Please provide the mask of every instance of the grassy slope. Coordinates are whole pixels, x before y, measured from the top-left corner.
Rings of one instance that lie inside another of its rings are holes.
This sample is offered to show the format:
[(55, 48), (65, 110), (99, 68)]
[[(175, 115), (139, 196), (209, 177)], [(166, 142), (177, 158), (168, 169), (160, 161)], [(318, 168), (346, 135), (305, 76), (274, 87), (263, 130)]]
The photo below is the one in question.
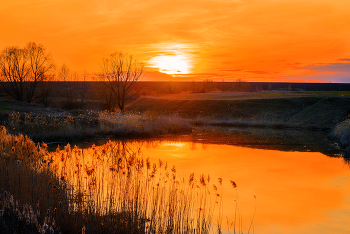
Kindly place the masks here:
[(7, 114), (15, 112), (25, 112), (29, 113), (30, 112), (34, 112), (40, 114), (53, 114), (62, 113), (63, 111), (58, 109), (48, 108), (46, 108), (41, 105), (31, 103), (31, 104), (23, 102), (19, 102), (14, 100), (10, 100), (0, 97), (0, 114), (4, 115)]
[(212, 98), (208, 94), (208, 98), (203, 97), (199, 99), (178, 95), (178, 100), (175, 95), (155, 98), (147, 97), (141, 98), (129, 106), (128, 109), (138, 112), (147, 112), (159, 114), (175, 114), (182, 117), (191, 118), (203, 117), (208, 119), (225, 120), (235, 121), (233, 120), (257, 122), (283, 123), (289, 126), (312, 128), (333, 128), (335, 124), (345, 119), (350, 112), (350, 97), (345, 96), (315, 95), (308, 95), (304, 96), (298, 95), (271, 95), (267, 98), (262, 98), (255, 94), (252, 96), (248, 96), (236, 98), (230, 98), (226, 96), (222, 99)]
[[(218, 92), (203, 94), (181, 94), (167, 95), (152, 97), (142, 97), (127, 107), (127, 110), (135, 112), (163, 115), (177, 115), (181, 117), (193, 119), (204, 118), (203, 123), (221, 123), (221, 125), (241, 125), (242, 123), (253, 126), (277, 126), (311, 128), (317, 128), (328, 129), (333, 128), (335, 124), (347, 119), (350, 112), (350, 96), (313, 94), (281, 92), (241, 93)], [(31, 105), (2, 99), (0, 102), (0, 119), (2, 123), (11, 112), (30, 112), (45, 115), (51, 115), (60, 114), (60, 110), (44, 108), (38, 105)]]

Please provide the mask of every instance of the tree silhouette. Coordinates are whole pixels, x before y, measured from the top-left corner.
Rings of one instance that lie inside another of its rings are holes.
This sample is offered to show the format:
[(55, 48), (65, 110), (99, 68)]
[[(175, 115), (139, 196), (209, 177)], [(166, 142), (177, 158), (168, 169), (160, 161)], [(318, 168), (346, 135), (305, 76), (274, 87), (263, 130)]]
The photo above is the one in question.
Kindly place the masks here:
[(121, 112), (123, 112), (126, 105), (127, 100), (132, 96), (132, 92), (133, 88), (138, 80), (144, 75), (144, 64), (139, 62), (131, 55), (121, 52), (117, 52), (112, 54), (107, 58), (103, 59), (103, 63), (101, 64), (101, 68), (102, 74), (98, 76), (110, 90), (115, 94), (116, 102)]
[(39, 100), (43, 98), (43, 95), (47, 95), (47, 91), (39, 93), (36, 90), (39, 84), (44, 81), (49, 80), (50, 77), (49, 72), (54, 69), (54, 64), (50, 53), (46, 53), (45, 47), (41, 44), (37, 44), (33, 42), (29, 42), (24, 48), (20, 48), (17, 46), (10, 46), (5, 48), (0, 54), (0, 77), (1, 83), (8, 95), (19, 101), (24, 101), (30, 103), (35, 100)]

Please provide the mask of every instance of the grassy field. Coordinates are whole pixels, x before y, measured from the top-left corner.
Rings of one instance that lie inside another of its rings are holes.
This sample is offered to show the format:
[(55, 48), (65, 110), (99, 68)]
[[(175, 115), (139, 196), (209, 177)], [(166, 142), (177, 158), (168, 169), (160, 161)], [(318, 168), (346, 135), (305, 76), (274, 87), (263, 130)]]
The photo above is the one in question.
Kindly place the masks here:
[(291, 91), (292, 93), (301, 94), (313, 94), (330, 95), (350, 95), (350, 91)]
[(346, 96), (341, 96), (315, 94), (280, 92), (262, 92), (258, 93), (219, 93), (197, 94), (186, 94), (166, 95), (154, 97), (144, 97), (140, 98), (129, 106), (127, 110), (131, 110), (142, 113), (150, 113), (154, 115), (166, 114), (167, 115), (174, 115), (185, 118), (190, 119), (191, 123), (204, 125), (209, 124), (226, 126), (224, 125), (267, 127), (274, 127), (320, 129), (329, 130), (334, 128), (335, 124), (340, 122), (347, 118), (350, 111), (350, 97)]
[(151, 98), (158, 99), (175, 99), (180, 100), (178, 99), (187, 100), (226, 100), (249, 99), (260, 99), (283, 98), (292, 98), (303, 97), (316, 96), (329, 97), (339, 95), (350, 95), (350, 91), (263, 91), (259, 92), (220, 92), (198, 93), (187, 93), (173, 94), (155, 95)]
[(125, 108), (128, 112), (123, 114), (116, 112), (112, 113), (101, 111), (76, 110), (64, 111), (60, 109), (46, 108), (39, 105), (23, 103), (0, 99), (0, 121), (8, 128), (11, 133), (21, 133), (29, 135), (34, 141), (62, 141), (83, 140), (99, 136), (113, 135), (119, 137), (145, 137), (191, 132), (194, 126), (208, 125), (271, 128), (286, 128), (332, 130), (339, 123), (347, 119), (350, 112), (350, 97), (346, 95), (323, 94), (286, 92), (228, 92), (194, 93), (173, 94), (153, 96), (142, 96)]
[(265, 128), (303, 129), (312, 130), (323, 130), (330, 131), (329, 138), (338, 144), (340, 148), (345, 150), (345, 154), (350, 151), (350, 130), (349, 126), (350, 104), (350, 96), (346, 95), (350, 92), (341, 91), (323, 92), (324, 91), (306, 92), (274, 92), (218, 92), (199, 94), (180, 94), (164, 95), (152, 97), (141, 97), (129, 106), (128, 109), (141, 113), (146, 113), (154, 115), (164, 115), (177, 116), (186, 119), (193, 125), (205, 126), (208, 125), (228, 127), (226, 126)]
[(166, 99), (187, 100), (226, 100), (249, 99), (256, 99), (277, 98), (300, 97), (308, 96), (307, 93), (284, 92), (277, 91), (273, 91), (267, 92), (220, 92), (198, 93), (186, 93), (174, 94), (156, 95), (151, 98), (158, 99)]

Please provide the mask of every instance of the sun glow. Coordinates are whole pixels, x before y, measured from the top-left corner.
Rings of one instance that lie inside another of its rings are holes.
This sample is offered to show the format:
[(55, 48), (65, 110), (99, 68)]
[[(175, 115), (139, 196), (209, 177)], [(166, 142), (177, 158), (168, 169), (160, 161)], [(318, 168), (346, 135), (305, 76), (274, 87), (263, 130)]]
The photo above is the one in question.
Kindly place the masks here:
[(185, 146), (186, 144), (185, 143), (175, 142), (166, 142), (162, 145), (168, 146), (172, 146), (179, 147), (180, 148)]
[(189, 60), (190, 59), (183, 55), (168, 55), (164, 56), (156, 56), (149, 60), (149, 62), (151, 65), (151, 67), (158, 68), (160, 72), (168, 74), (187, 74), (189, 73), (192, 66), (191, 65)]

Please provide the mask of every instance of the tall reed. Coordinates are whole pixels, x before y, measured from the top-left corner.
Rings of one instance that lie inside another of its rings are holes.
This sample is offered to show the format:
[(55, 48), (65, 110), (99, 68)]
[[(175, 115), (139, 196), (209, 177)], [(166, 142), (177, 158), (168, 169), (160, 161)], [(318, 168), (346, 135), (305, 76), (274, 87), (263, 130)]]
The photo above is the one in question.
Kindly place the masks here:
[(45, 144), (36, 144), (27, 137), (20, 135), (15, 136), (7, 133), (2, 127), (0, 149), (1, 153), (0, 162), (0, 188), (11, 193), (18, 202), (19, 207), (28, 204), (38, 210), (34, 227), (41, 230), (43, 226), (62, 233), (134, 233), (206, 233), (221, 232), (221, 222), (214, 223), (213, 216), (215, 212), (219, 212), (222, 204), (220, 192), (221, 180), (218, 185), (212, 184), (209, 176), (200, 175), (196, 180), (195, 174), (191, 174), (188, 179), (178, 178), (175, 167), (170, 168), (165, 161), (152, 162), (139, 156), (140, 148), (135, 144), (129, 144), (125, 142), (111, 142), (99, 147), (93, 146), (89, 149), (81, 149), (67, 145), (62, 149), (57, 148), (56, 152), (47, 152)]

